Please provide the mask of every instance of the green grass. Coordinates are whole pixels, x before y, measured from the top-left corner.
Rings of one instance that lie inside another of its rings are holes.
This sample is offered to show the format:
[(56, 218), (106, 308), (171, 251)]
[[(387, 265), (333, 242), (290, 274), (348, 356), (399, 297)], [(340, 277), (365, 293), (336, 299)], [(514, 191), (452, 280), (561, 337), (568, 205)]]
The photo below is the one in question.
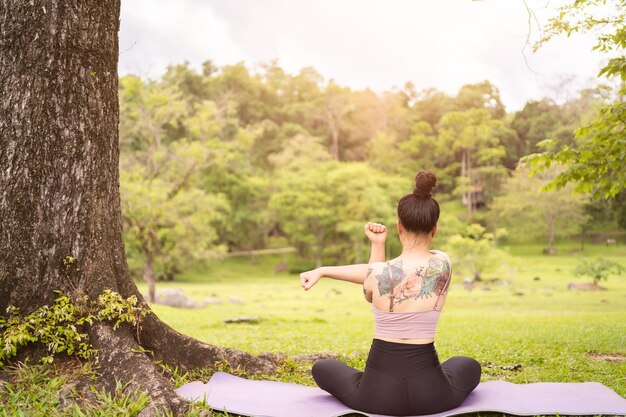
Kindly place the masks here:
[[(517, 245), (507, 248), (514, 261), (514, 270), (501, 277), (508, 285), (495, 284), (466, 291), (462, 285), (462, 273), (454, 274), (450, 293), (439, 324), (436, 345), (441, 361), (455, 355), (473, 356), (483, 364), (482, 381), (501, 379), (517, 383), (599, 381), (626, 398), (626, 361), (601, 360), (602, 356), (626, 358), (626, 276), (612, 277), (602, 284), (609, 290), (594, 292), (573, 292), (566, 290), (568, 282), (585, 280), (573, 276), (573, 270), (582, 258), (602, 256), (626, 265), (626, 247), (610, 247), (588, 244), (583, 253), (567, 253), (579, 245), (574, 242), (559, 245), (560, 255), (546, 256), (541, 254), (542, 245)], [(324, 279), (310, 291), (304, 292), (299, 286), (297, 275), (273, 274), (273, 267), (282, 257), (260, 257), (253, 263), (243, 258), (226, 260), (205, 271), (185, 274), (175, 282), (159, 282), (156, 289), (181, 288), (193, 299), (218, 298), (223, 302), (198, 309), (177, 309), (159, 305), (152, 305), (158, 315), (177, 330), (209, 343), (238, 349), (253, 353), (282, 352), (291, 355), (324, 352), (338, 353), (350, 365), (363, 368), (373, 333), (372, 307), (363, 300), (360, 287), (351, 284)], [(0, 392), (0, 403), (5, 404), (0, 415), (112, 415), (133, 414), (144, 399), (141, 393), (98, 394), (86, 408), (63, 408), (57, 391), (74, 377), (66, 372), (57, 373), (30, 366), (8, 372), (11, 380)], [(314, 385), (310, 372), (310, 363), (287, 361), (276, 374), (258, 378)], [(213, 370), (198, 370), (190, 374), (173, 373), (172, 378), (177, 386), (196, 379), (208, 380)], [(260, 320), (258, 324), (225, 324), (224, 319), (252, 315)], [(195, 406), (190, 415), (207, 412), (206, 406)], [(494, 413), (481, 413), (480, 416), (500, 416)], [(141, 290), (146, 291), (144, 283), (138, 283)]]
[(137, 415), (146, 405), (150, 398), (144, 393), (137, 390), (131, 392), (119, 383), (114, 393), (108, 393), (104, 389), (98, 390), (92, 385), (80, 393), (76, 388), (78, 382), (93, 379), (95, 374), (90, 370), (90, 366), (76, 362), (65, 363), (62, 368), (39, 365), (29, 365), (19, 364), (11, 366), (6, 371), (6, 375), (10, 377), (0, 391), (0, 402), (3, 406), (0, 410), (0, 416), (22, 416), (26, 417), (45, 416), (117, 416), (121, 417)]
[[(457, 274), (439, 325), (436, 344), (441, 360), (456, 355), (470, 355), (484, 364), (482, 380), (502, 379), (518, 383), (546, 381), (599, 381), (626, 397), (626, 363), (597, 359), (597, 355), (626, 356), (626, 276), (612, 277), (603, 284), (609, 290), (594, 292), (574, 292), (566, 290), (568, 282), (585, 281), (572, 275), (581, 258), (601, 256), (626, 264), (626, 248), (589, 244), (583, 253), (567, 254), (577, 244), (559, 245), (562, 255), (548, 256), (541, 254), (542, 245), (513, 246), (508, 249), (515, 260), (516, 273), (505, 277), (508, 285), (491, 285), (487, 291), (479, 287), (467, 292), (460, 283), (462, 276)], [(373, 320), (370, 307), (362, 298), (360, 288), (351, 284), (325, 279), (308, 292), (301, 291), (296, 275), (272, 275), (271, 266), (278, 260), (265, 258), (258, 264), (229, 260), (207, 274), (189, 274), (172, 283), (159, 283), (159, 288), (183, 288), (189, 296), (199, 301), (209, 297), (222, 299), (222, 304), (209, 305), (201, 309), (183, 310), (158, 305), (152, 306), (161, 318), (178, 330), (201, 340), (254, 353), (268, 352), (284, 352), (291, 355), (330, 351), (346, 355), (355, 366), (363, 366), (373, 333)], [(260, 324), (224, 324), (224, 319), (250, 315), (260, 319)], [(298, 382), (312, 384), (310, 377), (304, 373)], [(229, 303), (229, 297), (241, 298), (242, 304)], [(511, 371), (504, 367), (522, 365), (521, 370)]]

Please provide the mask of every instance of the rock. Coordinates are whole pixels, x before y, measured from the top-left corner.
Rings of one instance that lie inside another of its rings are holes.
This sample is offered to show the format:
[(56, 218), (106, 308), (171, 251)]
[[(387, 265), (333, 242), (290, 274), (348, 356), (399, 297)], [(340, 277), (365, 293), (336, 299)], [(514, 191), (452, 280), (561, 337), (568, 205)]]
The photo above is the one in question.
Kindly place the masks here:
[(567, 288), (569, 290), (573, 290), (578, 291), (576, 290), (585, 291), (603, 291), (607, 289), (594, 283), (568, 283)]
[(523, 369), (524, 365), (522, 364), (508, 365), (510, 366), (504, 365), (497, 365), (491, 362), (482, 362), (481, 365), (482, 366), (486, 368), (494, 368), (511, 371), (518, 371), (522, 369)]
[(472, 290), (473, 286), (473, 281), (471, 278), (467, 277), (466, 276), (463, 280), (464, 288), (467, 290)]
[(224, 323), (230, 324), (235, 323), (241, 323), (258, 324), (260, 321), (260, 319), (256, 317), (248, 316), (243, 316), (241, 317), (226, 319), (225, 318)]
[(9, 375), (1, 374), (0, 375), (0, 394), (7, 390), (7, 385), (11, 385), (10, 378), (7, 376)]
[(276, 264), (274, 268), (274, 272), (275, 274), (277, 273), (284, 272), (288, 271), (288, 265), (286, 262), (282, 261)]
[(205, 298), (203, 302), (206, 305), (221, 304), (222, 302), (223, 301), (217, 298)]
[(233, 304), (239, 304), (243, 303), (243, 300), (241, 298), (235, 297), (230, 297), (229, 300), (230, 303)]
[(165, 289), (157, 291), (155, 298), (155, 304), (165, 305), (178, 308), (202, 308), (204, 305), (204, 303), (199, 303), (192, 300), (185, 295), (183, 289)]
[(587, 355), (593, 358), (593, 359), (602, 360), (613, 362), (621, 362), (626, 361), (626, 356), (623, 355), (619, 353), (603, 354), (595, 352), (587, 352)]

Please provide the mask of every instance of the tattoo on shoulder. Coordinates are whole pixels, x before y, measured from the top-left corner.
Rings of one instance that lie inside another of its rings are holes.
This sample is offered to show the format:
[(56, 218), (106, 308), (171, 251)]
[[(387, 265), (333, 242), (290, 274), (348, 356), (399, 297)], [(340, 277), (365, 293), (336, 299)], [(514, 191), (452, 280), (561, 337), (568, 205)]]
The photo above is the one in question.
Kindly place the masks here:
[(371, 267), (368, 268), (367, 277), (369, 277), (373, 271), (373, 268)]
[(394, 296), (397, 292), (396, 290), (399, 285), (406, 276), (406, 272), (402, 268), (402, 260), (392, 263), (387, 263), (383, 268), (382, 274), (376, 275), (378, 283), (378, 290), (380, 296), (391, 293), (391, 285), (393, 282), (394, 290)]
[(438, 256), (434, 256), (429, 259), (428, 269), (427, 267), (425, 275), (422, 281), (422, 289), (420, 293), (420, 297), (427, 297), (434, 293), (437, 297), (443, 293), (450, 278), (450, 266), (448, 262), (445, 258)]
[(450, 278), (450, 273), (451, 269), (449, 263), (444, 257), (434, 256), (428, 260), (428, 266), (423, 266), (415, 269), (415, 273), (409, 276), (398, 289), (397, 303), (410, 299), (416, 299), (427, 298), (434, 294), (438, 296), (444, 293)]

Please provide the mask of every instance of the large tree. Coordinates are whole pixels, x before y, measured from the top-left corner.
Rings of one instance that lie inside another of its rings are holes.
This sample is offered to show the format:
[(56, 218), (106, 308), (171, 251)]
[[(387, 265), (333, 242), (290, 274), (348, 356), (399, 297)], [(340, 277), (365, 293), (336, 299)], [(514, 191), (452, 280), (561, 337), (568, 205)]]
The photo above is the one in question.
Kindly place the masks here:
[(562, 188), (569, 183), (575, 184), (578, 191), (589, 192), (597, 199), (606, 199), (616, 197), (626, 186), (626, 156), (624, 150), (626, 146), (626, 60), (626, 0), (570, 0), (558, 8), (558, 13), (550, 19), (539, 40), (534, 46), (535, 50), (553, 38), (562, 35), (570, 36), (575, 33), (591, 32), (595, 34), (597, 42), (593, 49), (611, 56), (598, 73), (598, 78), (619, 79), (613, 97), (601, 106), (594, 120), (575, 131), (576, 142), (572, 144), (562, 143), (557, 137), (539, 143), (546, 150), (542, 153), (530, 155), (526, 159), (536, 173), (548, 169), (556, 163), (566, 168), (550, 183), (550, 187)]
[(504, 185), (503, 193), (495, 198), (491, 206), (490, 218), (494, 225), (504, 225), (513, 237), (521, 241), (539, 237), (545, 237), (547, 243), (546, 254), (557, 253), (554, 246), (556, 238), (569, 236), (580, 232), (589, 218), (584, 211), (584, 206), (588, 199), (587, 195), (572, 192), (572, 186), (568, 186), (558, 190), (550, 190), (544, 194), (539, 192), (559, 174), (560, 170), (555, 167), (530, 177), (526, 166), (520, 165)]
[[(15, 306), (25, 314), (52, 302), (57, 289), (76, 299), (84, 294), (93, 300), (107, 288), (125, 297), (134, 295), (143, 300), (129, 274), (124, 250), (119, 186), (118, 101), (118, 36), (121, 0), (91, 0), (79, 2), (6, 0), (1, 3), (0, 24), (0, 168), (0, 314), (6, 314), (6, 306)], [(274, 357), (259, 357), (202, 343), (176, 332), (151, 313), (144, 318), (140, 328), (96, 322), (86, 328), (91, 343), (98, 350), (100, 371), (104, 384), (114, 388), (116, 379), (147, 391), (152, 400), (145, 414), (154, 414), (159, 409), (180, 414), (187, 404), (178, 397), (154, 364), (154, 359), (186, 369), (227, 361), (252, 371), (270, 371), (277, 365)], [(65, 259), (76, 259), (69, 268)]]

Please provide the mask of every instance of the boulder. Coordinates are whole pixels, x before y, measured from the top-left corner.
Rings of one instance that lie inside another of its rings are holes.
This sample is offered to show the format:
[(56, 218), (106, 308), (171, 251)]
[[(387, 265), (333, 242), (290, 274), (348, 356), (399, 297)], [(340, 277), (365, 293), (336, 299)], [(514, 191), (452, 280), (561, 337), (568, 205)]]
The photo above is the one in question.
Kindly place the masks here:
[(205, 303), (200, 303), (192, 300), (185, 295), (183, 290), (179, 288), (173, 289), (164, 289), (157, 291), (155, 298), (155, 304), (165, 305), (178, 308), (200, 308), (204, 307)]
[(569, 290), (591, 291), (603, 291), (607, 289), (594, 283), (589, 283), (585, 282), (579, 283), (575, 283), (571, 282), (573, 283), (568, 283), (567, 288)]

